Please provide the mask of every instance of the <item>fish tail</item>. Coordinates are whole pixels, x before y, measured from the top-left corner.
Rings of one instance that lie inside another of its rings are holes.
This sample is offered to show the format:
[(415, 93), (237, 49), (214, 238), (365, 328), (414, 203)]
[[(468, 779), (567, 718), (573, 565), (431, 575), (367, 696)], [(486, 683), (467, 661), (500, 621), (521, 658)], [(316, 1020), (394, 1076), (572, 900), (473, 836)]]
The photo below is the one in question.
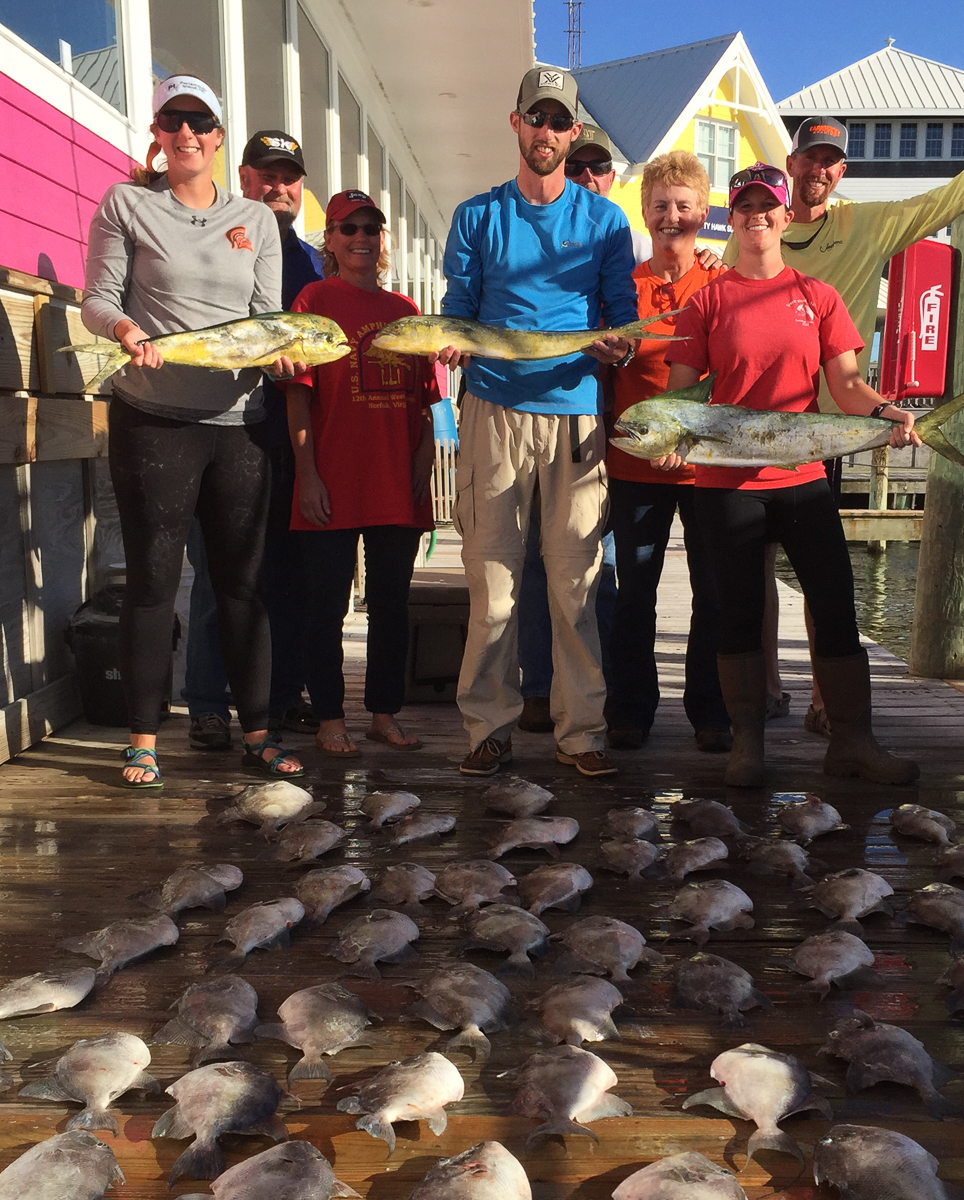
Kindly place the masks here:
[(959, 466), (964, 466), (964, 454), (959, 447), (952, 443), (943, 431), (942, 427), (945, 422), (964, 408), (964, 392), (947, 403), (928, 413), (915, 422), (915, 428), (924, 443), (936, 452)]
[(196, 1068), (208, 1062), (229, 1059), (236, 1059), (238, 1055), (232, 1046), (226, 1041), (216, 1041), (201, 1049), (193, 1059), (192, 1066)]
[(828, 930), (845, 932), (862, 939), (865, 935), (865, 931), (858, 920), (855, 919), (851, 920), (842, 920), (833, 922), (828, 928)]
[(65, 1130), (78, 1129), (85, 1129), (91, 1131), (106, 1131), (117, 1137), (119, 1133), (119, 1127), (116, 1117), (106, 1110), (93, 1109), (88, 1107), (71, 1118), (65, 1126)]
[(588, 1136), (599, 1144), (599, 1138), (593, 1131), (586, 1126), (581, 1125), (570, 1119), (561, 1118), (542, 1125), (530, 1134), (526, 1142), (526, 1150), (530, 1149), (536, 1143), (544, 1139), (554, 1136)]
[(209, 974), (219, 970), (232, 971), (238, 968), (244, 963), (246, 957), (245, 952), (239, 949), (235, 949), (234, 951), (212, 960), (205, 969), (205, 973)]
[(332, 1072), (321, 1059), (310, 1059), (306, 1054), (290, 1071), (288, 1077), (289, 1086), (294, 1081), (300, 1079), (323, 1079), (330, 1082), (333, 1078)]
[(57, 353), (72, 352), (76, 354), (89, 354), (108, 359), (103, 368), (89, 381), (84, 385), (85, 389), (92, 389), (98, 386), (131, 360), (130, 354), (120, 346), (107, 342), (85, 344), (74, 344), (59, 348)]
[(535, 969), (524, 950), (513, 954), (495, 971), (495, 975), (501, 979), (505, 977), (516, 977), (530, 979), (535, 978)]
[(445, 1051), (452, 1051), (463, 1049), (473, 1052), (476, 1059), (487, 1059), (491, 1052), (491, 1043), (478, 1026), (469, 1026), (449, 1040), (446, 1044)]
[(214, 1180), (225, 1170), (225, 1160), (216, 1140), (212, 1139), (204, 1142), (196, 1141), (174, 1162), (168, 1180), (168, 1185), (171, 1189), (177, 1180), (184, 1177), (200, 1180)]
[(356, 1128), (367, 1132), (372, 1136), (385, 1141), (389, 1148), (389, 1157), (394, 1153), (396, 1142), (395, 1132), (391, 1123), (385, 1120), (378, 1114), (365, 1114), (356, 1121)]
[(804, 1155), (800, 1147), (789, 1135), (778, 1129), (768, 1130), (761, 1130), (757, 1129), (749, 1138), (747, 1149), (747, 1165), (760, 1150), (772, 1150), (791, 1155), (800, 1163), (801, 1167), (805, 1165)]

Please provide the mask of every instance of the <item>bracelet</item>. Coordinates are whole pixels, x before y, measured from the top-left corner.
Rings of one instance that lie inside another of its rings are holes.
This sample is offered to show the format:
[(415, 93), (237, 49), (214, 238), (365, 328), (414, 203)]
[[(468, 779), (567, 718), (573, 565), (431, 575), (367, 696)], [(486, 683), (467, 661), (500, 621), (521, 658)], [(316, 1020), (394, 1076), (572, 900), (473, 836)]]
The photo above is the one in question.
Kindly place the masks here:
[(869, 415), (872, 418), (880, 418), (884, 409), (889, 406), (889, 402), (875, 407)]
[(629, 349), (627, 351), (621, 359), (612, 364), (613, 367), (619, 369), (626, 367), (631, 362), (635, 356), (636, 352), (634, 343), (630, 343)]

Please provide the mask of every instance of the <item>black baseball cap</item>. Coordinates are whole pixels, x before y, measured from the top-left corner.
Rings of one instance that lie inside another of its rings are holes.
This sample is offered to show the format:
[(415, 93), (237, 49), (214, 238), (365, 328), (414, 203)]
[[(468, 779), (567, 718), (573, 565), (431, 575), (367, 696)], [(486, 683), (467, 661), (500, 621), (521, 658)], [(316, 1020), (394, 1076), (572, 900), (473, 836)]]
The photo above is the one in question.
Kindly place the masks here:
[(818, 116), (807, 119), (799, 126), (793, 138), (791, 149), (791, 154), (819, 145), (828, 145), (839, 149), (845, 159), (847, 153), (848, 133), (845, 125), (829, 117)]
[(303, 176), (306, 172), (301, 145), (285, 132), (278, 130), (263, 130), (255, 133), (246, 144), (241, 161), (241, 166), (250, 166), (257, 169), (265, 166), (271, 162), (282, 161), (292, 164), (298, 168)]

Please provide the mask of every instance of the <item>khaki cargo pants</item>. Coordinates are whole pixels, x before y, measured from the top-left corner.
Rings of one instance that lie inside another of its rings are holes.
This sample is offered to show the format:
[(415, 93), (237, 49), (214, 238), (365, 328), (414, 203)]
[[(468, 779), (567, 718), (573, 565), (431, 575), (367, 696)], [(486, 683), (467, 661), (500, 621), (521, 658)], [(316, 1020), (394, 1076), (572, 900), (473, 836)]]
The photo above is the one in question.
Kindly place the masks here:
[(470, 597), (470, 617), (457, 697), (472, 750), (487, 738), (508, 739), (522, 710), (518, 648), (518, 601), (531, 509), (537, 490), (541, 507), (541, 546), (547, 579), (552, 632), (553, 679), (549, 704), (557, 743), (564, 752), (574, 754), (603, 749), (605, 685), (601, 670), (595, 599), (602, 554), (601, 541), (608, 505), (604, 460), (605, 439), (601, 418), (588, 415), (574, 417), (521, 412), (465, 394), (461, 409), (454, 521), (463, 538), (462, 555)]

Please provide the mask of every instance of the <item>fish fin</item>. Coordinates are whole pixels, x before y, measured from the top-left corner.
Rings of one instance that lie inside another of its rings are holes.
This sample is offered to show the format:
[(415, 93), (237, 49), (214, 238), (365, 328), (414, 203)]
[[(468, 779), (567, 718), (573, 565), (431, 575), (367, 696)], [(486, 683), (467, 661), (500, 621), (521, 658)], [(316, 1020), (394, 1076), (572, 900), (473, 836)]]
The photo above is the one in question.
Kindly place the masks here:
[(747, 1165), (758, 1151), (767, 1149), (792, 1155), (800, 1164), (802, 1168), (805, 1164), (804, 1156), (800, 1147), (789, 1135), (778, 1129), (767, 1131), (757, 1129), (750, 1137), (747, 1146)]
[(811, 995), (816, 994), (819, 1000), (825, 999), (830, 992), (831, 988), (831, 984), (829, 980), (824, 980), (814, 979), (804, 984), (801, 984), (796, 990), (804, 995)]
[(98, 957), (95, 955), (88, 955), (88, 949), (91, 935), (87, 934), (79, 936), (62, 939), (55, 944), (59, 947), (73, 953), (85, 954), (89, 957)]
[(577, 894), (569, 899), (564, 905), (556, 905), (556, 907), (561, 907), (566, 913), (573, 914), (579, 910), (581, 903), (581, 895)]
[(159, 911), (164, 908), (163, 904), (161, 888), (155, 887), (133, 894), (131, 899), (155, 911)]
[(215, 819), (215, 824), (220, 825), (235, 822), (239, 822), (245, 820), (237, 808), (238, 807), (231, 806), (218, 814)]
[(744, 1120), (748, 1119), (745, 1113), (736, 1106), (729, 1098), (722, 1087), (712, 1087), (687, 1098), (683, 1103), (683, 1110), (700, 1105), (707, 1105), (717, 1109), (726, 1115)]
[(341, 972), (338, 978), (342, 978), (348, 976), (354, 976), (366, 979), (372, 982), (379, 982), (383, 979), (378, 967), (373, 963), (361, 961), (349, 965), (347, 969)]
[(585, 1124), (596, 1120), (615, 1117), (623, 1117), (632, 1115), (633, 1109), (631, 1104), (616, 1096), (607, 1094), (600, 1097), (592, 1104), (574, 1114), (574, 1119), (580, 1123)]
[(290, 1046), (295, 1045), (290, 1040), (286, 1032), (283, 1024), (279, 1023), (257, 1025), (254, 1031), (255, 1037), (259, 1039), (267, 1039), (278, 1040)]
[(921, 1096), (925, 1100), (929, 1115), (934, 1119), (941, 1120), (950, 1115), (960, 1115), (961, 1109), (949, 1099), (935, 1091), (927, 1096)]
[(942, 1063), (932, 1060), (932, 1079), (935, 1087), (940, 1087), (944, 1085), (957, 1077), (957, 1073), (954, 1070)]
[(261, 948), (268, 950), (285, 950), (290, 949), (291, 942), (290, 929), (286, 927), (278, 931), (279, 932), (265, 942), (261, 944)]
[(348, 1185), (339, 1180), (334, 1179), (330, 1186), (330, 1193), (331, 1197), (338, 1197), (355, 1198), (355, 1200), (362, 1200), (361, 1195)]
[(161, 1089), (159, 1081), (154, 1077), (147, 1073), (142, 1071), (130, 1086), (131, 1089), (140, 1090), (148, 1093), (155, 1094), (160, 1093)]
[(476, 1059), (487, 1059), (491, 1053), (491, 1042), (477, 1026), (469, 1026), (447, 1042), (445, 1048), (446, 1052), (453, 1052), (459, 1049), (463, 1049), (472, 1051)]
[(202, 1047), (207, 1045), (207, 1040), (184, 1023), (180, 1017), (175, 1017), (155, 1033), (149, 1040), (149, 1044), (176, 1044), (194, 1047)]
[(498, 979), (517, 977), (518, 978), (535, 979), (535, 969), (524, 950), (510, 956), (494, 973)]
[(293, 1066), (288, 1075), (289, 1086), (294, 1081), (300, 1079), (323, 1079), (330, 1082), (333, 1078), (333, 1074), (326, 1064), (320, 1059), (311, 1059), (305, 1054), (300, 1061)]
[(556, 961), (553, 966), (554, 973), (569, 975), (574, 974), (592, 974), (603, 973), (601, 968), (584, 958), (573, 952), (564, 952)]
[(2, 1042), (0, 1042), (0, 1062), (7, 1061), (12, 1061), (14, 1056)]
[(374, 1137), (385, 1141), (389, 1149), (389, 1157), (394, 1153), (396, 1145), (396, 1136), (392, 1124), (377, 1114), (363, 1114), (356, 1122), (356, 1128), (364, 1131)]
[[(709, 403), (717, 373), (712, 372), (693, 386), (686, 388), (672, 390), (652, 398), (656, 400), (682, 400), (705, 404)], [(650, 320), (659, 320), (670, 314), (661, 314), (657, 317), (648, 319), (644, 322), (648, 324)]]
[(813, 880), (804, 873), (801, 872), (791, 877), (791, 890), (796, 891), (802, 891), (809, 890), (813, 885)]
[[(205, 1142), (195, 1141), (174, 1163), (168, 1178), (168, 1185), (171, 1189), (175, 1182), (183, 1177), (201, 1180), (213, 1180), (225, 1170), (225, 1160), (216, 1140), (211, 1139)], [(192, 1130), (181, 1136), (190, 1136)]]
[(131, 360), (130, 354), (119, 345), (104, 341), (95, 343), (69, 345), (58, 349), (55, 353), (91, 354), (107, 360), (103, 368), (90, 380), (84, 386), (84, 391), (93, 390)]
[[(249, 1135), (262, 1135), (270, 1138), (276, 1143), (287, 1142), (289, 1138), (289, 1132), (283, 1120), (275, 1114), (263, 1121), (233, 1132)], [(301, 1102), (296, 1102), (299, 1108)]]
[(833, 1122), (834, 1116), (833, 1111), (829, 1101), (825, 1097), (814, 1094), (812, 1094), (805, 1102), (795, 1109), (783, 1115), (787, 1117), (809, 1111), (814, 1111), (818, 1112), (828, 1120)]
[(600, 1139), (592, 1130), (569, 1119), (560, 1118), (543, 1125), (531, 1133), (526, 1141), (526, 1149), (529, 1150), (537, 1142), (553, 1136), (561, 1137), (579, 1135), (589, 1137), (598, 1144)]
[(206, 908), (215, 914), (219, 914), (224, 911), (227, 903), (226, 895), (223, 891), (211, 896), (204, 901), (200, 906)]
[(392, 964), (405, 964), (419, 961), (421, 957), (411, 944), (407, 944), (394, 954), (382, 957), (380, 961), (382, 961)]
[[(229, 1042), (223, 1041), (221, 1042), (213, 1042), (203, 1047), (197, 1055), (192, 1059), (192, 1067), (196, 1068), (208, 1062), (220, 1060), (242, 1060), (244, 1056), (239, 1054)], [(238, 1041), (251, 1041), (251, 1038), (243, 1038), (239, 1036)]]
[(859, 938), (863, 939), (865, 932), (859, 921), (855, 920), (845, 920), (832, 922), (828, 927), (828, 931), (839, 931), (851, 934)]
[(54, 1076), (49, 1077), (29, 1083), (20, 1089), (17, 1095), (60, 1102), (75, 1101), (79, 1098), (65, 1091)]
[(750, 1024), (749, 1020), (739, 1009), (735, 1009), (722, 1015), (719, 1023), (721, 1029), (729, 1030), (746, 1029)]
[(85, 1129), (89, 1131), (107, 1131), (116, 1137), (119, 1133), (119, 1127), (116, 1117), (107, 1110), (86, 1109), (70, 1118), (65, 1125), (65, 1132), (72, 1129)]
[(759, 1007), (767, 1011), (773, 1011), (774, 1005), (770, 997), (758, 989), (754, 988), (751, 992), (751, 996), (757, 1007)]
[(431, 1132), (437, 1135), (441, 1135), (445, 1130), (447, 1126), (447, 1115), (443, 1107), (433, 1112), (425, 1114), (424, 1118)]
[(191, 1137), (194, 1133), (193, 1127), (184, 1119), (179, 1110), (179, 1105), (175, 1105), (163, 1113), (153, 1126), (151, 1137), (170, 1137), (174, 1139), (181, 1139)]
[(244, 952), (236, 948), (235, 950), (210, 962), (205, 969), (205, 973), (210, 974), (222, 968), (229, 972), (240, 968), (244, 963), (246, 956)]
[(457, 1027), (453, 1022), (449, 1021), (440, 1014), (427, 1001), (419, 1001), (402, 1010), (401, 1017), (410, 1020), (424, 1020), (438, 1030), (451, 1030)]
[(964, 392), (945, 404), (922, 416), (915, 424), (915, 428), (924, 442), (938, 453), (960, 466), (964, 466), (964, 455), (947, 437), (941, 428), (948, 419), (964, 408)]

